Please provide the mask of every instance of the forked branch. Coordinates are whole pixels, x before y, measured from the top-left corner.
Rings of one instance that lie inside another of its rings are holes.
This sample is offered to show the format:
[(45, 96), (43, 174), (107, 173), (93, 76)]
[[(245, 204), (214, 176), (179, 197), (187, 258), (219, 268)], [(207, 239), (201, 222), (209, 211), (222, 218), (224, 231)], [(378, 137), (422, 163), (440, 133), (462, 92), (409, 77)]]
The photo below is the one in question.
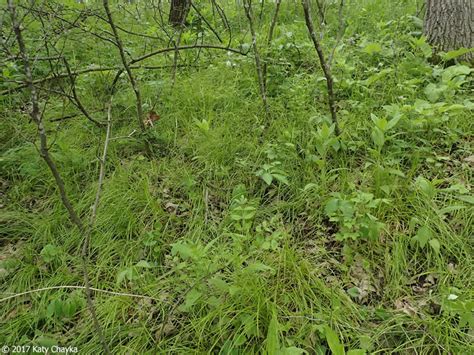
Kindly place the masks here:
[[(110, 26), (114, 36), (115, 42), (119, 51), (120, 57), (124, 68), (128, 76), (130, 83), (135, 94), (136, 100), (136, 107), (138, 124), (140, 128), (143, 132), (147, 129), (144, 124), (144, 118), (142, 101), (141, 94), (139, 87), (130, 67), (129, 63), (127, 60), (122, 42), (116, 26), (113, 19), (108, 0), (103, 0), (103, 6), (105, 10), (107, 16), (108, 22)], [(151, 149), (148, 142), (146, 142), (147, 153), (151, 154)]]
[[(26, 84), (30, 91), (32, 108), (30, 114), (32, 120), (37, 126), (40, 143), (39, 151), (41, 156), (46, 163), (54, 178), (59, 191), (60, 197), (63, 204), (67, 210), (71, 221), (76, 225), (80, 232), (84, 235), (85, 231), (83, 223), (71, 203), (66, 191), (64, 182), (58, 170), (56, 165), (49, 152), (46, 130), (44, 125), (42, 112), (40, 111), (38, 95), (33, 81), (30, 61), (22, 34), (21, 28), (17, 18), (15, 6), (12, 0), (8, 0), (8, 8), (11, 16), (13, 29), (18, 44), (24, 67)], [(83, 255), (83, 267), (86, 296), (88, 306), (95, 328), (106, 354), (110, 354), (109, 348), (97, 318), (95, 308), (93, 303), (89, 276), (87, 268), (87, 262), (86, 255)]]

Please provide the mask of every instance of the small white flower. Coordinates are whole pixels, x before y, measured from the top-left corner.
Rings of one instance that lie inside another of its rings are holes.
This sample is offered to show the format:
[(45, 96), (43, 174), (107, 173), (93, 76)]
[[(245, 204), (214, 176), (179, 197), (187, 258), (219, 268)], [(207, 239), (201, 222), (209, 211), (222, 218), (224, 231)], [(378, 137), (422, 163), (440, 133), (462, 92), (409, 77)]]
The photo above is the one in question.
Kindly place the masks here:
[(448, 300), (455, 300), (459, 297), (458, 296), (454, 294), (450, 294), (448, 297)]

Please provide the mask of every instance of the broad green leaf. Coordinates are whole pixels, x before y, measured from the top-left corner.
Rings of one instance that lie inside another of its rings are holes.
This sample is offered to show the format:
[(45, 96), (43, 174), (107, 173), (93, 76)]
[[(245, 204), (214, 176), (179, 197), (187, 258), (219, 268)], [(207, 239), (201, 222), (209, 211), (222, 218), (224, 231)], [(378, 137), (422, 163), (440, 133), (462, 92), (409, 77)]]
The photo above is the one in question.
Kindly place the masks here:
[(348, 201), (342, 200), (344, 201), (340, 201), (339, 208), (341, 212), (342, 212), (345, 218), (349, 219), (353, 217), (354, 215), (354, 205), (349, 201)]
[(41, 336), (38, 338), (34, 340), (36, 341), (34, 341), (37, 345), (48, 348), (52, 347), (58, 344), (58, 343), (55, 339), (45, 336)]
[(325, 211), (326, 215), (330, 216), (335, 213), (338, 209), (339, 205), (339, 200), (335, 198), (333, 198), (328, 201), (325, 206)]
[(438, 239), (434, 238), (434, 239), (429, 240), (429, 243), (433, 250), (438, 254), (439, 254), (441, 245)]
[(246, 267), (247, 272), (248, 271), (252, 271), (250, 272), (259, 271), (273, 271), (275, 270), (271, 267), (262, 263), (258, 262), (255, 262), (250, 264)]
[(262, 178), (267, 185), (271, 185), (272, 181), (273, 181), (273, 177), (272, 174), (268, 173), (263, 173), (260, 177)]
[(474, 48), (459, 48), (459, 49), (446, 52), (443, 52), (439, 53), (440, 57), (445, 61), (448, 61), (457, 58), (466, 54), (474, 52)]
[(359, 297), (360, 293), (360, 289), (357, 287), (353, 287), (349, 289), (348, 288), (347, 292), (351, 297), (355, 298)]
[(429, 101), (433, 103), (438, 101), (441, 97), (448, 87), (445, 85), (439, 85), (432, 83), (430, 83), (425, 87), (424, 92)]
[(40, 253), (43, 259), (46, 263), (50, 263), (57, 259), (60, 255), (61, 251), (58, 247), (51, 244), (46, 244), (48, 245), (44, 246)]
[(458, 65), (454, 66), (451, 66), (447, 68), (443, 71), (442, 78), (442, 82), (446, 83), (452, 80), (454, 77), (458, 76), (462, 76), (469, 75), (472, 71), (473, 73), (474, 69), (467, 67), (469, 66), (463, 65)]
[(190, 310), (196, 303), (198, 300), (202, 295), (203, 294), (196, 289), (192, 289), (185, 297), (185, 301), (184, 302), (179, 308), (179, 310), (186, 312)]
[(466, 206), (459, 205), (455, 205), (453, 206), (449, 206), (444, 208), (440, 210), (439, 209), (439, 214), (442, 215), (443, 215), (457, 211), (461, 210), (466, 208)]
[(389, 168), (385, 169), (389, 174), (398, 176), (404, 178), (407, 176), (403, 173), (403, 172), (397, 169), (392, 168)]
[(281, 174), (274, 174), (276, 173), (272, 174), (273, 177), (280, 182), (286, 185), (289, 185), (289, 181), (288, 181), (287, 177)]
[(419, 29), (423, 29), (423, 20), (420, 18), (416, 16), (409, 16), (409, 17), (412, 21), (416, 28), (417, 27)]
[(279, 326), (275, 311), (274, 311), (268, 327), (266, 342), (266, 351), (268, 355), (277, 354), (279, 353), (280, 347), (278, 329)]
[(371, 135), (374, 142), (379, 149), (384, 145), (385, 141), (384, 133), (378, 127), (374, 127), (374, 128)]
[(179, 242), (177, 243), (172, 244), (172, 249), (170, 254), (175, 255), (179, 254), (180, 257), (185, 260), (193, 257), (194, 253), (191, 247), (188, 245), (184, 243)]
[(352, 349), (347, 352), (347, 355), (363, 355), (367, 354), (366, 350), (360, 349)]
[(471, 204), (474, 204), (474, 196), (468, 195), (461, 195), (456, 197), (458, 198), (458, 199)]
[(345, 355), (344, 347), (341, 343), (339, 339), (337, 334), (328, 326), (326, 326), (325, 329), (325, 333), (326, 339), (333, 355)]
[(418, 231), (415, 237), (416, 240), (421, 248), (425, 248), (424, 247), (429, 240), (431, 239), (432, 235), (431, 231), (428, 227), (424, 226), (418, 230)]
[(402, 116), (401, 114), (397, 114), (389, 121), (388, 122), (386, 128), (387, 131), (391, 129), (397, 125), (397, 124), (400, 120)]
[(136, 267), (147, 268), (152, 268), (152, 265), (148, 262), (144, 260), (139, 261), (136, 265)]
[(432, 182), (421, 176), (419, 176), (416, 180), (416, 184), (418, 188), (420, 188), (423, 192), (424, 193), (431, 198), (435, 196), (436, 192), (436, 188)]
[(245, 333), (242, 333), (238, 335), (234, 338), (233, 345), (234, 347), (238, 347), (246, 343), (247, 342), (247, 338)]
[(220, 291), (226, 292), (229, 290), (229, 286), (226, 281), (225, 282), (222, 278), (215, 276), (217, 277), (214, 277), (209, 280), (209, 284), (215, 288)]

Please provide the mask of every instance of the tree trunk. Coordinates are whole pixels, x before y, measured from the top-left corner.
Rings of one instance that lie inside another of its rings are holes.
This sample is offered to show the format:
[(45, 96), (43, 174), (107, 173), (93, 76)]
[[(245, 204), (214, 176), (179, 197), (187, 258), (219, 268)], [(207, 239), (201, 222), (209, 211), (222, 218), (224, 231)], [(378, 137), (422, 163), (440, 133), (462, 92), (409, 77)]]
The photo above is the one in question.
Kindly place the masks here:
[(169, 16), (169, 24), (175, 27), (180, 27), (185, 25), (186, 19), (190, 9), (191, 0), (171, 0)]
[[(436, 50), (445, 52), (462, 48), (470, 48), (474, 47), (474, 0), (427, 0), (426, 5), (426, 13), (424, 27), (424, 32), (429, 42)], [(460, 58), (463, 60), (472, 61), (474, 57), (472, 52)]]

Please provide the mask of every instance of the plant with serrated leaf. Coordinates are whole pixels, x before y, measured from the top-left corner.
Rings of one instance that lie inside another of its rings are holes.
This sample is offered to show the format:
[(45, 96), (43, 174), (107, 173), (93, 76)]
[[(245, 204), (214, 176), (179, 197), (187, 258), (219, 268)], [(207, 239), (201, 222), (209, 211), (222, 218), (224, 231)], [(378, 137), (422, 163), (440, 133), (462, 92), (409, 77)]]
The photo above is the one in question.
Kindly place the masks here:
[(117, 279), (116, 284), (119, 285), (125, 282), (132, 283), (140, 278), (143, 274), (145, 270), (154, 267), (150, 263), (145, 260), (142, 260), (132, 266), (126, 267), (120, 270), (117, 275)]

